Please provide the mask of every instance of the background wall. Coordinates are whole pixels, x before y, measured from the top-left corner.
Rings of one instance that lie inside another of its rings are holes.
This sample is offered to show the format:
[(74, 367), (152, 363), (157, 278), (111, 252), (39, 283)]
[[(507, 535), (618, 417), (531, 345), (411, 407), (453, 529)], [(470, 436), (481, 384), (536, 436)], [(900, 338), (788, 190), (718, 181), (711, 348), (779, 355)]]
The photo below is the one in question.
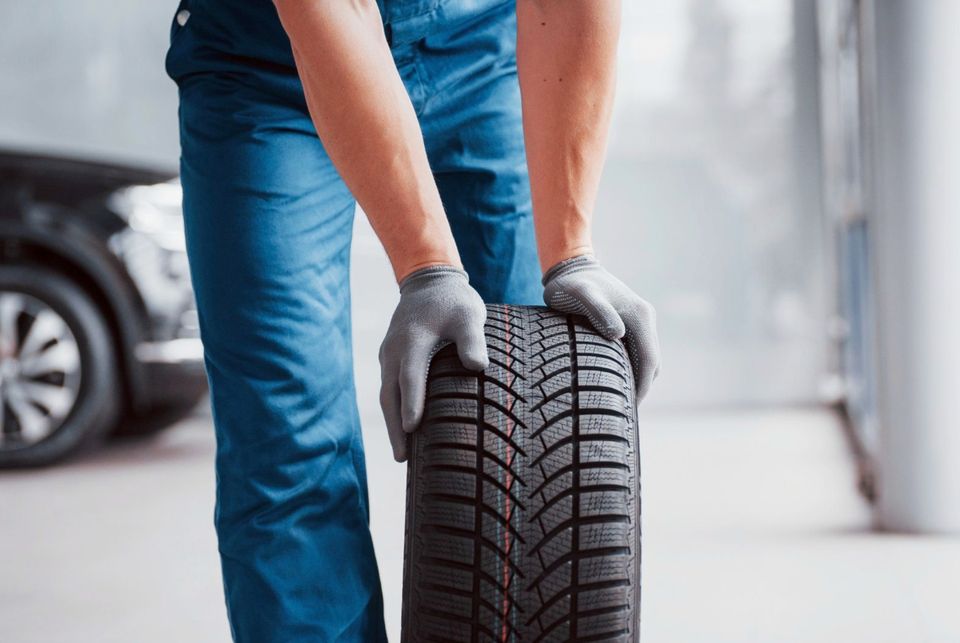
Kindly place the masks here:
[[(829, 348), (825, 330), (826, 302), (817, 161), (816, 80), (808, 75), (816, 63), (811, 1), (688, 0), (665, 2), (625, 2), (619, 91), (609, 160), (598, 205), (596, 231), (598, 253), (611, 269), (659, 307), (665, 365), (650, 406), (805, 403), (816, 402)], [(0, 33), (0, 144), (165, 164), (177, 164), (176, 89), (162, 68), (175, 2), (119, 2), (103, 0), (46, 0), (40, 4), (0, 0), (5, 18)], [(382, 292), (392, 292), (385, 260), (367, 224), (359, 220), (357, 290), (381, 293), (369, 315), (387, 316)], [(379, 344), (380, 319), (358, 320), (359, 359), (367, 359), (366, 346)]]
[(42, 2), (0, 1), (3, 17), (0, 27), (0, 144), (175, 165), (179, 154), (177, 134), (176, 89), (164, 72), (163, 61), (176, 2), (157, 0), (46, 0)]

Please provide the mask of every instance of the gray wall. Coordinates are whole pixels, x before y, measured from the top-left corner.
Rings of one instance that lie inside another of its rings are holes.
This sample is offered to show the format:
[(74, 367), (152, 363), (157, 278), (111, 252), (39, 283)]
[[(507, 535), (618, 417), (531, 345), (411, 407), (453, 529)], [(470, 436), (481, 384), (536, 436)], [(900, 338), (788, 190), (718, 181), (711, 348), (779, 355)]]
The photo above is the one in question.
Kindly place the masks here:
[(178, 157), (175, 86), (164, 73), (163, 59), (176, 2), (159, 0), (45, 0), (38, 2), (1, 0), (3, 17), (0, 27), (0, 144), (65, 151), (175, 165)]
[(626, 20), (621, 59), (621, 83), (611, 150), (598, 210), (598, 247), (616, 271), (652, 301), (659, 309), (664, 358), (661, 382), (650, 401), (655, 404), (742, 404), (805, 403), (818, 400), (829, 347), (825, 331), (824, 235), (819, 192), (818, 101), (813, 3), (800, 0), (688, 0), (625, 3)]
[[(819, 207), (816, 122), (815, 39), (810, 15), (793, 20), (793, 6), (813, 7), (803, 0), (647, 0), (624, 3), (625, 25), (621, 48), (620, 87), (610, 154), (597, 213), (597, 247), (602, 259), (660, 309), (665, 367), (649, 405), (687, 405), (805, 403), (816, 400), (828, 349), (824, 326), (823, 239)], [(163, 58), (175, 1), (45, 0), (33, 3), (0, 0), (5, 20), (0, 25), (0, 143), (175, 164), (177, 157), (175, 85), (164, 75)], [(375, 353), (393, 289), (385, 260), (367, 224), (358, 222), (354, 279), (359, 369), (375, 379)]]

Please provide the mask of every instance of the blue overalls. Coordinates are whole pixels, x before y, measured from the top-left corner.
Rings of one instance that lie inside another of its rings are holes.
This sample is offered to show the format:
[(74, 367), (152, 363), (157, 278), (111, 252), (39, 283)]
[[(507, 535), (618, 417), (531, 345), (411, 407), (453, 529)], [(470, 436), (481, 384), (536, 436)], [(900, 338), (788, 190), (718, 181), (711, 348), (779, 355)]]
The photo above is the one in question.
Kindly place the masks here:
[[(180, 88), (181, 163), (187, 248), (196, 296), (217, 440), (215, 517), (229, 620), (235, 641), (248, 642), (385, 641), (381, 589), (369, 530), (365, 466), (353, 379), (350, 318), (349, 259), (355, 201), (327, 156), (310, 119), (288, 41), (271, 0), (183, 0), (173, 24), (166, 69)], [(431, 166), (470, 281), (487, 302), (542, 304), (521, 124), (520, 100), (515, 61), (515, 5), (505, 0), (378, 0), (393, 55), (420, 121)]]

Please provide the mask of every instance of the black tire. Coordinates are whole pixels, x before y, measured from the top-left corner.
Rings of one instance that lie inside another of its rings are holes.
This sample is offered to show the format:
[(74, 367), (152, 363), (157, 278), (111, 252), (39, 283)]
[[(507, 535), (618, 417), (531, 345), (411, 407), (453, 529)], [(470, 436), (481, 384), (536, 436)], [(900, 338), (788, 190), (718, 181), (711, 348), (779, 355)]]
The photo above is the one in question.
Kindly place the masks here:
[(408, 474), (403, 623), (403, 641), (638, 641), (640, 616), (640, 490), (637, 428), (633, 378), (623, 344), (602, 339), (582, 317), (559, 314), (544, 308), (489, 306), (486, 330), (491, 363), (482, 375), (464, 370), (452, 345), (440, 351), (432, 362), (423, 424), (412, 436)]
[(26, 265), (1, 265), (0, 270), (0, 293), (24, 293), (38, 299), (59, 314), (66, 323), (76, 340), (80, 358), (80, 384), (76, 399), (69, 413), (52, 433), (38, 442), (19, 446), (0, 443), (0, 468), (9, 468), (47, 465), (97, 443), (116, 425), (122, 404), (122, 388), (119, 381), (117, 353), (109, 327), (102, 313), (87, 293), (78, 285), (61, 275), (40, 266)]

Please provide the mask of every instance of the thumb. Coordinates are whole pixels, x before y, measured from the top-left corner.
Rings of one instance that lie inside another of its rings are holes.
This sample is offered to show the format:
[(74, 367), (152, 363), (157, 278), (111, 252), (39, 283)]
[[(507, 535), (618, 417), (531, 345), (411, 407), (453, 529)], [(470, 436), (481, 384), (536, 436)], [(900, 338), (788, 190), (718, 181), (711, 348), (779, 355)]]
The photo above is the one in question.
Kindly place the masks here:
[(399, 382), (401, 393), (401, 409), (402, 427), (405, 432), (413, 432), (418, 426), (422, 418), (425, 400), (426, 384), (430, 361), (434, 352), (431, 346), (423, 345), (411, 351), (401, 364), (399, 378)]
[(387, 432), (392, 449), (394, 458), (396, 462), (401, 463), (406, 461), (408, 457), (408, 439), (409, 435), (405, 432), (401, 430), (391, 430)]
[(464, 366), (469, 369), (479, 371), (485, 369), (489, 363), (489, 358), (482, 323), (474, 328), (464, 327), (455, 339), (458, 355)]
[(398, 462), (404, 462), (407, 458), (407, 434), (403, 431), (400, 407), (401, 397), (396, 375), (393, 366), (388, 364), (383, 370), (380, 398), (381, 405), (394, 458)]
[(626, 327), (620, 314), (605, 297), (588, 297), (583, 298), (581, 302), (583, 313), (588, 319), (596, 331), (609, 341), (623, 338), (626, 333)]

